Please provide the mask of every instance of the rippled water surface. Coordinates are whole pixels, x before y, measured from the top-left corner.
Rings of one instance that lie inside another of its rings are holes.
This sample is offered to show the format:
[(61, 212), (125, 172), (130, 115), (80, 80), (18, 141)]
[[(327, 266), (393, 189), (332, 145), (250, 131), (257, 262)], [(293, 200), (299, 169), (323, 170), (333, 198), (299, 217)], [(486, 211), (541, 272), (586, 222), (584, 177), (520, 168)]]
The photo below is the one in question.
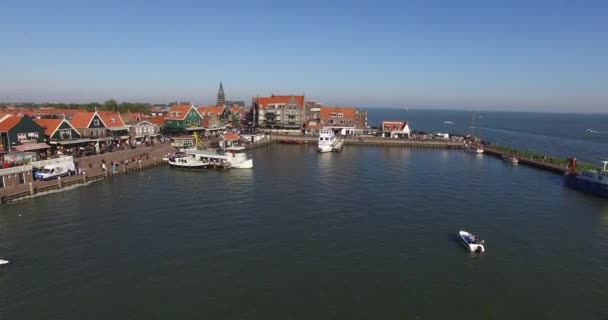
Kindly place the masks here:
[[(341, 154), (317, 154), (311, 146), (275, 146), (253, 151), (255, 169), (249, 170), (187, 172), (163, 167), (74, 190), (0, 207), (0, 255), (13, 262), (0, 270), (0, 319), (461, 319), (472, 316), (483, 319), (608, 319), (608, 202), (562, 187), (561, 177), (522, 166), (513, 166), (487, 156), (477, 156), (455, 151), (347, 147)], [(467, 254), (455, 236), (458, 229), (468, 229), (485, 237), (488, 251), (482, 255)]]

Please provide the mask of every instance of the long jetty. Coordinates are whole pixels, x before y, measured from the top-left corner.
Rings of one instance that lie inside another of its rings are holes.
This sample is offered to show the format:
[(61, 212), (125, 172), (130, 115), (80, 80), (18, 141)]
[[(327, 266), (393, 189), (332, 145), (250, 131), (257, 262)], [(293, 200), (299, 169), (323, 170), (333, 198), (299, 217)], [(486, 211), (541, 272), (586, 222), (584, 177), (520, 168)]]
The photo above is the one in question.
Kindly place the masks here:
[[(367, 136), (361, 138), (349, 137), (345, 139), (344, 144), (350, 146), (360, 146), (383, 147), (396, 147), (419, 148), (453, 149), (463, 149), (464, 147), (463, 142), (447, 140), (421, 140), (399, 139), (384, 138)], [(316, 143), (319, 138), (315, 136), (297, 135), (270, 135), (269, 138), (271, 142), (290, 141), (302, 141), (306, 143)]]

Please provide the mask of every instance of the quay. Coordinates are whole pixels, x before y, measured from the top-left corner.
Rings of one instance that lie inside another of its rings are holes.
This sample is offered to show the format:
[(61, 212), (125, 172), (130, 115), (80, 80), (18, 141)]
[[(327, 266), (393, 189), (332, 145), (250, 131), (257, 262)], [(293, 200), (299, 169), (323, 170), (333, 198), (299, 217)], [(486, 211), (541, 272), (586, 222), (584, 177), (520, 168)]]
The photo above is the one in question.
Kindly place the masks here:
[[(517, 155), (517, 160), (518, 158), (520, 164), (522, 164), (546, 171), (562, 175), (566, 172), (567, 166), (561, 164), (549, 162), (541, 159), (536, 159), (532, 157), (534, 156), (526, 157)], [(499, 149), (490, 147), (484, 147), (484, 154), (486, 154), (500, 158), (504, 155), (510, 154), (509, 153), (500, 151)]]
[[(344, 141), (344, 145), (351, 146), (389, 147), (422, 148), (453, 149), (463, 149), (464, 145), (461, 141), (441, 140), (426, 140), (404, 139), (396, 139), (368, 136), (362, 137), (347, 137)], [(274, 143), (283, 140), (300, 140), (307, 144), (317, 143), (318, 139), (318, 136), (302, 135), (270, 135), (269, 140)]]
[[(68, 190), (81, 186), (87, 185), (93, 182), (106, 180), (110, 180), (118, 176), (140, 171), (146, 169), (164, 165), (163, 156), (172, 151), (174, 149), (168, 144), (158, 144), (154, 146), (122, 151), (77, 159), (80, 165), (81, 174), (60, 178), (56, 180), (44, 181), (36, 181), (9, 188), (0, 189), (0, 205), (17, 200)], [(123, 160), (127, 160), (131, 161), (132, 158), (144, 153), (147, 154), (147, 158), (142, 158), (140, 164), (136, 163), (120, 164), (115, 174), (111, 172), (110, 162), (113, 161), (119, 162)], [(103, 171), (100, 167), (103, 159), (106, 163), (107, 170)]]

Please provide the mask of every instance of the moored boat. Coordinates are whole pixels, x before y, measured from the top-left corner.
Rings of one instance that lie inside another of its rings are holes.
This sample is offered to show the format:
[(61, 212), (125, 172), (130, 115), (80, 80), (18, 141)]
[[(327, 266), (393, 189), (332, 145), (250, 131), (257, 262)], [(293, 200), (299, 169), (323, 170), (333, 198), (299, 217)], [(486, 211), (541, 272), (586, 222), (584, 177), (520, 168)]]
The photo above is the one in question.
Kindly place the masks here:
[(253, 159), (248, 156), (244, 147), (238, 147), (229, 147), (224, 150), (198, 149), (187, 149), (185, 152), (190, 155), (194, 155), (199, 159), (206, 162), (213, 167), (227, 168), (244, 169), (249, 169), (253, 168)]
[(191, 169), (203, 169), (209, 167), (209, 162), (204, 161), (200, 158), (198, 158), (194, 155), (181, 152), (178, 152), (169, 156), (167, 159), (168, 164), (172, 167), (176, 168)]
[(505, 161), (513, 164), (517, 164), (519, 160), (518, 159), (518, 158), (512, 155), (503, 154), (501, 157), (503, 161)]
[(464, 152), (471, 153), (481, 154), (485, 151), (484, 150), (480, 145), (470, 144), (465, 144)]
[(485, 241), (480, 239), (480, 238), (466, 231), (462, 230), (458, 232), (461, 239), (464, 245), (470, 253), (471, 252), (480, 253), (485, 252)]
[(279, 141), (281, 142), (279, 143), (284, 144), (304, 144), (304, 142), (303, 140), (287, 139), (283, 139)]
[(320, 132), (317, 151), (322, 153), (327, 152), (331, 152), (334, 148), (337, 140), (335, 135), (333, 131), (331, 130), (321, 130)]
[(565, 184), (570, 187), (579, 191), (595, 195), (604, 198), (608, 198), (608, 169), (607, 171), (608, 161), (602, 161), (603, 168), (599, 168), (594, 171), (592, 170), (585, 170), (578, 172), (576, 168), (576, 159), (572, 158), (565, 176)]
[(0, 265), (8, 264), (10, 262), (7, 260), (0, 259)]

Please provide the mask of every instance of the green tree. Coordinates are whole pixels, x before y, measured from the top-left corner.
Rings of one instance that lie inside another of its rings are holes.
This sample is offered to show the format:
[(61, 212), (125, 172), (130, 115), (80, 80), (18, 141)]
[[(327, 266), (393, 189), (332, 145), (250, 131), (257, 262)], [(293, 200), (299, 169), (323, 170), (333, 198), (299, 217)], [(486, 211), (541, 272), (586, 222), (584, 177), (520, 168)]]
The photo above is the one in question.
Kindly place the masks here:
[(235, 129), (236, 128), (239, 126), (239, 117), (235, 114), (233, 112), (232, 117), (232, 125)]
[(104, 108), (102, 108), (106, 111), (118, 111), (118, 103), (113, 99), (111, 99), (104, 102)]

